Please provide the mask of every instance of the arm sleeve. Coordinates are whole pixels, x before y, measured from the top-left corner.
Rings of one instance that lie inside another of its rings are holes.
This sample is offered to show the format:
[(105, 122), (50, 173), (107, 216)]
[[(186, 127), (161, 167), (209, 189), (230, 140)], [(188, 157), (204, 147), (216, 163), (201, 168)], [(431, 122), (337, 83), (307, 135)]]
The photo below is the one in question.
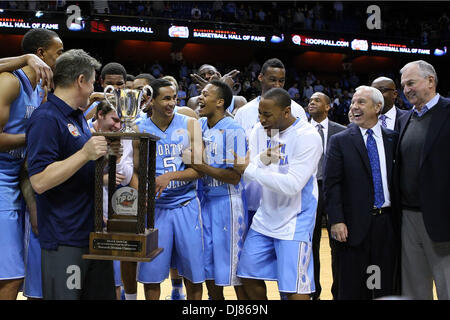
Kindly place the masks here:
[(59, 127), (56, 120), (46, 113), (38, 113), (37, 109), (33, 114), (28, 123), (26, 134), (26, 139), (28, 159), (29, 176), (32, 176), (43, 171), (47, 166), (56, 161), (61, 160), (60, 149), (60, 139), (61, 135), (59, 132)]
[(324, 202), (325, 212), (327, 213), (330, 225), (338, 223), (345, 222), (342, 203), (342, 178), (344, 169), (343, 166), (343, 157), (339, 143), (339, 141), (334, 134), (330, 139), (325, 156), (324, 161), (323, 178)]
[(292, 160), (289, 160), (289, 168), (287, 174), (270, 171), (259, 167), (253, 160), (249, 165), (244, 173), (245, 179), (256, 181), (262, 186), (281, 194), (294, 195), (300, 192), (315, 172), (322, 152), (321, 139), (318, 133), (312, 132), (303, 136), (303, 139), (298, 138), (295, 142), (294, 156)]

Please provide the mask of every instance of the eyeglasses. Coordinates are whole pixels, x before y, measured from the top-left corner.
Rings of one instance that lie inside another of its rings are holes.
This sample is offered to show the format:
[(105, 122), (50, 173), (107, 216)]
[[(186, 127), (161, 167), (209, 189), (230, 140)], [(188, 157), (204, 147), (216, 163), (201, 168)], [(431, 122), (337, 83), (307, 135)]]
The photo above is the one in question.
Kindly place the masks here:
[(382, 88), (376, 88), (382, 93), (384, 93), (388, 91), (396, 91), (396, 89), (388, 88), (380, 87)]

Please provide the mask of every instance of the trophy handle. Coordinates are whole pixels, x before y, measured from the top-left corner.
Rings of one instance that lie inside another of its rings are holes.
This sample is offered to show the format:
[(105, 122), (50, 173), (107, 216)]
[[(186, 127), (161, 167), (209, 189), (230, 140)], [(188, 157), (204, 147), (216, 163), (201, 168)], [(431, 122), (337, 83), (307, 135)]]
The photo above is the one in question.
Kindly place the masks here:
[(117, 98), (116, 91), (114, 87), (115, 86), (109, 85), (104, 89), (104, 95), (105, 99), (109, 105), (114, 111), (118, 112), (118, 111), (114, 105), (110, 100), (108, 97), (109, 94), (114, 94), (115, 100), (115, 105), (117, 105)]
[[(152, 99), (153, 94), (153, 90), (151, 86), (147, 85), (145, 85), (142, 89), (139, 94), (138, 103), (138, 111), (139, 113), (143, 110), (147, 108), (150, 103)], [(142, 101), (142, 97), (144, 94), (148, 97), (149, 97), (145, 103), (141, 106)], [(147, 88), (150, 92), (150, 95), (147, 95), (146, 92)]]

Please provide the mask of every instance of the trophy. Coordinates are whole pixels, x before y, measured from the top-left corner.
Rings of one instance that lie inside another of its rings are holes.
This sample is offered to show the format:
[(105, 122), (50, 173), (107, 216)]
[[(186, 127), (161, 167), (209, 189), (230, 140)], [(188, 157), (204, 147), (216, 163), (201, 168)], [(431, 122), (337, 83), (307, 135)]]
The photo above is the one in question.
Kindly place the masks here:
[[(147, 108), (151, 100), (153, 93), (152, 87), (146, 84), (141, 91), (130, 89), (114, 89), (113, 85), (108, 85), (104, 90), (105, 98), (109, 105), (116, 111), (118, 116), (124, 122), (123, 132), (128, 133), (133, 133), (135, 132), (133, 128), (135, 121), (141, 111)], [(150, 95), (145, 94), (148, 89), (150, 91)], [(114, 97), (113, 101), (109, 100), (111, 95)], [(143, 103), (145, 95), (147, 97), (147, 101)]]
[[(155, 175), (156, 142), (159, 137), (146, 133), (136, 133), (133, 129), (134, 122), (140, 111), (148, 105), (152, 97), (141, 107), (143, 99), (144, 91), (148, 89), (152, 92), (151, 87), (147, 86), (140, 92), (135, 90), (115, 90), (111, 85), (105, 88), (105, 98), (118, 115), (123, 120), (125, 125), (120, 132), (97, 132), (92, 135), (101, 135), (110, 140), (130, 139), (139, 141), (139, 162), (138, 173), (139, 185), (137, 191), (130, 187), (122, 187), (116, 190), (116, 168), (117, 156), (109, 153), (107, 161), (102, 157), (95, 161), (95, 230), (90, 235), (89, 254), (83, 255), (83, 259), (134, 261), (148, 262), (155, 258), (163, 249), (158, 247), (158, 230), (154, 228)], [(106, 162), (108, 162), (108, 218), (105, 227), (103, 217), (103, 176)], [(108, 93), (113, 93), (114, 104), (109, 100)]]

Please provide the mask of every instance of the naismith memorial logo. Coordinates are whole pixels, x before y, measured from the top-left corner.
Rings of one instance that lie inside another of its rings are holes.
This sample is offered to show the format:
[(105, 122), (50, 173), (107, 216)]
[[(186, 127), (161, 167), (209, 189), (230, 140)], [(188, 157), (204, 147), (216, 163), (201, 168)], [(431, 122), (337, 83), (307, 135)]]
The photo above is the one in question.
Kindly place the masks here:
[(137, 215), (137, 199), (138, 195), (136, 190), (130, 187), (122, 187), (115, 192), (112, 197), (112, 206), (115, 214), (126, 215)]

